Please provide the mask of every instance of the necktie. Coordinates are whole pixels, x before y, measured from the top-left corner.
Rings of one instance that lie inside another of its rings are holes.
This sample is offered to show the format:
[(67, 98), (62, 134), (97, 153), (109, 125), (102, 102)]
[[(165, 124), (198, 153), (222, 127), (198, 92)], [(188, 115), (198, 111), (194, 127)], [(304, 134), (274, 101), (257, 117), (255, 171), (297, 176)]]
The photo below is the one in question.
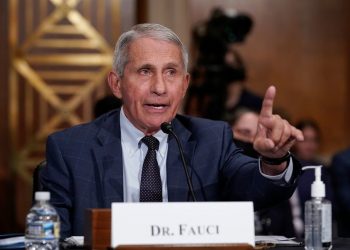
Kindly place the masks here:
[(162, 186), (159, 167), (157, 161), (156, 155), (156, 151), (159, 147), (159, 141), (155, 137), (151, 136), (146, 136), (140, 140), (147, 145), (148, 149), (147, 153), (144, 160), (142, 171), (140, 189), (140, 202), (162, 202)]

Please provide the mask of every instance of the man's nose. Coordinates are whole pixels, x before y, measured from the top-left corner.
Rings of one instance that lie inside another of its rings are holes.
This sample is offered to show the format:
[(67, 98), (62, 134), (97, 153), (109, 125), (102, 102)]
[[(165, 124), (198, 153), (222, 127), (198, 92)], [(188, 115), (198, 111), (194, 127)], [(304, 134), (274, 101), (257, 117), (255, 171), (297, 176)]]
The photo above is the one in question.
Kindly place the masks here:
[(162, 95), (166, 93), (166, 83), (164, 79), (162, 74), (160, 72), (159, 74), (155, 74), (155, 76), (152, 83), (151, 91), (156, 94), (158, 95)]

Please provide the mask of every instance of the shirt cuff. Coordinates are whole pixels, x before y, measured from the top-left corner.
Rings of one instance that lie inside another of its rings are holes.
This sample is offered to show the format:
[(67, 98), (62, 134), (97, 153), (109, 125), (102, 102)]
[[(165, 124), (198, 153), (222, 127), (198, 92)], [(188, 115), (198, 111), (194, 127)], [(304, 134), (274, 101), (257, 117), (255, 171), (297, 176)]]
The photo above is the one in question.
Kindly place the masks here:
[(259, 158), (259, 170), (261, 174), (261, 175), (270, 180), (274, 183), (278, 185), (284, 186), (288, 184), (289, 184), (290, 181), (292, 176), (293, 170), (293, 161), (291, 157), (290, 159), (287, 167), (281, 174), (277, 175), (267, 175), (262, 172), (261, 167), (261, 161)]

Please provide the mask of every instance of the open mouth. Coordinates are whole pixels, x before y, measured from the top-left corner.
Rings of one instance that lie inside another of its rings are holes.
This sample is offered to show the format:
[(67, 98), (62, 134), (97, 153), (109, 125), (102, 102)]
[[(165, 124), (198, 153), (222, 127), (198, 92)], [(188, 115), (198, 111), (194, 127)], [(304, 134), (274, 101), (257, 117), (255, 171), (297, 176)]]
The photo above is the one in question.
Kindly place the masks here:
[(145, 104), (145, 106), (153, 109), (157, 109), (160, 110), (165, 108), (169, 106), (165, 104)]

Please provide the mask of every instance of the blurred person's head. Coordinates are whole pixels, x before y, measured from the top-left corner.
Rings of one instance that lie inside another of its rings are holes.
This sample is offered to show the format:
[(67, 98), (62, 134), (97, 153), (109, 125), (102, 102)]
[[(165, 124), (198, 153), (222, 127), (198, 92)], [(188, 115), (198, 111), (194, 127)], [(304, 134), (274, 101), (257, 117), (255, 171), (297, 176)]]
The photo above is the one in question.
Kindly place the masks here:
[(230, 123), (233, 133), (234, 141), (237, 146), (243, 149), (245, 154), (252, 157), (257, 157), (258, 153), (254, 150), (253, 145), (253, 141), (257, 132), (258, 121), (259, 117), (258, 113), (252, 110), (245, 108), (238, 108), (233, 115)]
[(319, 127), (315, 121), (311, 120), (303, 120), (296, 123), (296, 128), (300, 129), (302, 132), (304, 136), (304, 141), (300, 142), (296, 142), (293, 148), (293, 152), (300, 160), (305, 161), (314, 161), (316, 158), (319, 150), (320, 142), (320, 137), (321, 135)]
[[(245, 66), (241, 57), (235, 47), (235, 46), (244, 42), (253, 25), (253, 19), (247, 14), (237, 10), (228, 8), (223, 9), (219, 8), (214, 8), (206, 21), (199, 23), (194, 28), (192, 34), (193, 50), (195, 57), (193, 71), (198, 74), (192, 74), (192, 80), (196, 86), (196, 92), (190, 93), (186, 110), (206, 118), (213, 119), (225, 119), (226, 113), (232, 112), (241, 99), (241, 95), (244, 87), (245, 75)], [(202, 103), (198, 103), (197, 99)], [(194, 89), (192, 84), (191, 89)]]
[(208, 20), (196, 26), (193, 30), (192, 36), (199, 53), (198, 60), (198, 64), (207, 65), (214, 65), (229, 64), (234, 66), (233, 64), (235, 60), (235, 53), (232, 53), (230, 45), (243, 43), (247, 35), (253, 27), (253, 19), (248, 14), (232, 9), (226, 9), (214, 8)]
[(235, 112), (231, 121), (231, 125), (233, 133), (234, 138), (241, 141), (246, 142), (252, 143), (256, 134), (257, 130), (258, 122), (258, 117), (259, 119), (258, 113), (246, 108), (240, 108)]
[(97, 101), (94, 106), (94, 117), (96, 118), (110, 111), (121, 107), (122, 105), (122, 101), (114, 96), (110, 95), (109, 95), (97, 100)]

